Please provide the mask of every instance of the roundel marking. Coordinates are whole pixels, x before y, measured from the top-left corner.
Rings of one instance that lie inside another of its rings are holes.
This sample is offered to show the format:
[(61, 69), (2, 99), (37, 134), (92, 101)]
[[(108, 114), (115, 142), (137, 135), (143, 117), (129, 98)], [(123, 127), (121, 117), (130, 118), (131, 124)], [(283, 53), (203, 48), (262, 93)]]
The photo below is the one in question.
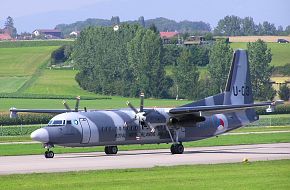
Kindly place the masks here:
[(224, 130), (222, 129), (227, 128), (228, 123), (227, 122), (226, 116), (222, 114), (216, 114), (217, 120), (218, 118), (218, 123), (217, 130)]

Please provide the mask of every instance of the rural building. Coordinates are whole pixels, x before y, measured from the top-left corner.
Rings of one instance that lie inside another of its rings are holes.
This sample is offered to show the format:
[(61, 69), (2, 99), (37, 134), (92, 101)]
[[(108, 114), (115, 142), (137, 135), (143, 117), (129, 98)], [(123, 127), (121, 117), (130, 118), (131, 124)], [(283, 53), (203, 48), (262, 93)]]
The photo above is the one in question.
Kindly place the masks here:
[(202, 36), (192, 36), (188, 37), (184, 42), (184, 45), (188, 46), (193, 45), (201, 45), (205, 40), (206, 39)]
[(37, 37), (40, 36), (42, 36), (47, 39), (57, 39), (62, 38), (62, 35), (60, 30), (54, 29), (37, 29), (33, 31), (32, 34)]
[(80, 34), (80, 32), (78, 31), (73, 31), (68, 35), (71, 37), (78, 37)]
[(7, 40), (12, 40), (12, 37), (7, 33), (2, 33), (4, 34), (0, 34), (0, 41)]
[(172, 39), (180, 34), (177, 32), (160, 32), (160, 36), (163, 42), (163, 44), (170, 44), (172, 43)]

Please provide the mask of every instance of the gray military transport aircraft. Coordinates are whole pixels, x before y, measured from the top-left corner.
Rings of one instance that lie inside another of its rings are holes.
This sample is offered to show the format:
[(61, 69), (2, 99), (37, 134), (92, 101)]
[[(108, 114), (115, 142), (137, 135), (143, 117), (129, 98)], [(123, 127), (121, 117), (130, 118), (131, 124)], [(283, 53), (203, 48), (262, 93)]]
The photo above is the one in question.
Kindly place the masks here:
[(170, 150), (172, 154), (181, 154), (185, 151), (182, 142), (195, 141), (219, 135), (241, 127), (259, 119), (253, 107), (266, 106), (270, 108), (281, 102), (267, 102), (254, 104), (253, 99), (247, 51), (243, 50), (235, 50), (234, 55), (227, 82), (224, 92), (210, 97), (175, 108), (143, 108), (144, 94), (141, 94), (141, 101), (140, 108), (136, 109), (131, 103), (127, 102), (129, 108), (116, 110), (78, 110), (80, 98), (77, 98), (75, 109), (71, 110), (68, 105), (64, 102), (66, 109), (60, 110), (24, 109), (10, 108), (11, 117), (17, 117), (17, 112), (52, 113), (60, 113), (52, 118), (45, 127), (38, 129), (31, 133), (31, 138), (36, 141), (42, 142), (47, 151), (45, 153), (45, 158), (54, 158), (54, 152), (50, 150), (56, 145), (70, 147), (105, 146), (105, 154), (115, 154), (119, 151), (116, 145), (173, 143)]

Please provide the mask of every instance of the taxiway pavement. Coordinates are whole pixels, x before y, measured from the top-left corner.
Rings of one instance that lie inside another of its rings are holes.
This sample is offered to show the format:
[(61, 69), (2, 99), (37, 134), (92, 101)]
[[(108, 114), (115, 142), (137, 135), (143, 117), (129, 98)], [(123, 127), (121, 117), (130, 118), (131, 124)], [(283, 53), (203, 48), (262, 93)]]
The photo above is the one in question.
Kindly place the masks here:
[(170, 166), (177, 165), (200, 164), (206, 164), (229, 163), (242, 162), (245, 157), (250, 161), (267, 160), (290, 159), (290, 143), (277, 143), (275, 144), (264, 144), (248, 145), (226, 146), (205, 147), (191, 148), (185, 148), (184, 154), (180, 155), (172, 155), (168, 149), (151, 150), (119, 151), (117, 155), (109, 156), (102, 152), (78, 153), (58, 154), (57, 153), (53, 159), (45, 159), (43, 155), (8, 156), (0, 157), (0, 175), (27, 173), (67, 172), (68, 171), (95, 170), (110, 169), (137, 168), (148, 168), (156, 166)]

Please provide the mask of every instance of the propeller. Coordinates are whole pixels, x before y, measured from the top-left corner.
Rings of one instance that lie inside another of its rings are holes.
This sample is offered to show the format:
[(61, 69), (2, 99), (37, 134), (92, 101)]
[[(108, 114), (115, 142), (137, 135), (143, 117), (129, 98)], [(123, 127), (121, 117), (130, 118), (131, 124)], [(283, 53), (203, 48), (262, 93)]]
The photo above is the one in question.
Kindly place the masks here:
[(78, 112), (79, 110), (80, 96), (77, 96), (76, 99), (75, 109), (73, 110), (71, 110), (71, 109), (65, 100), (62, 101), (64, 102), (62, 102), (64, 106), (67, 110), (67, 112)]
[(139, 112), (128, 100), (127, 102), (127, 106), (128, 106), (133, 110), (135, 114), (135, 118), (132, 120), (138, 120), (139, 122), (139, 132), (141, 127), (141, 126), (145, 124), (146, 126), (150, 127), (152, 133), (156, 132), (155, 131), (155, 129), (150, 122), (146, 121), (146, 117), (150, 112), (151, 114), (151, 111), (145, 112), (144, 111), (144, 93), (141, 93), (140, 96), (140, 107)]

